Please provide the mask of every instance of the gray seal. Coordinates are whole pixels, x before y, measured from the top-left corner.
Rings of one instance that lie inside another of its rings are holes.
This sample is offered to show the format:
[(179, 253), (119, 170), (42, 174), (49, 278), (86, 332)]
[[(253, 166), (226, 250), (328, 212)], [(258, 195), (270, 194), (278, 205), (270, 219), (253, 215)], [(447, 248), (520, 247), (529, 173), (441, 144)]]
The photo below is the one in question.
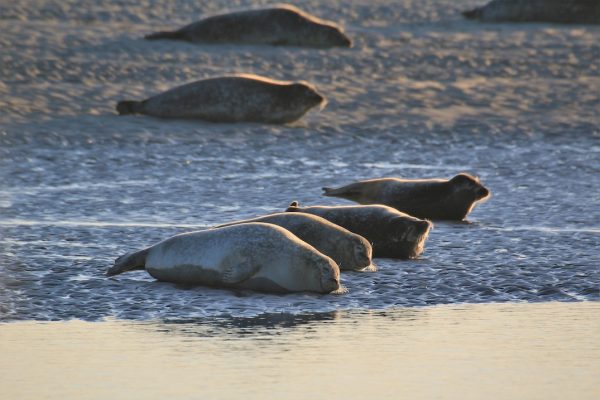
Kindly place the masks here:
[(199, 119), (212, 122), (256, 122), (278, 124), (288, 123), (298, 120), (311, 108), (325, 103), (324, 97), (320, 95), (312, 85), (304, 82), (290, 82), (278, 81), (254, 75), (236, 75), (206, 79), (182, 85), (142, 101), (120, 101), (116, 108), (120, 115), (135, 114), (143, 114), (161, 118), (178, 118)]
[(190, 24), (174, 31), (158, 32), (144, 36), (147, 40), (170, 39), (199, 43), (216, 44), (231, 43), (326, 48), (333, 47), (351, 47), (351, 41), (343, 32), (340, 26), (330, 21), (323, 20), (306, 13), (291, 5), (284, 5), (272, 8), (246, 10), (213, 16)]
[(480, 183), (479, 179), (469, 174), (461, 173), (448, 180), (442, 179), (418, 179), (384, 178), (360, 181), (338, 188), (323, 188), (325, 196), (344, 198), (362, 204), (383, 204), (418, 218), (436, 220), (463, 220), (478, 202), (487, 199), (491, 192)]
[(260, 222), (274, 224), (288, 230), (302, 240), (314, 247), (322, 253), (332, 258), (338, 265), (341, 270), (350, 270), (357, 271), (367, 269), (372, 272), (376, 269), (372, 264), (372, 248), (369, 242), (361, 236), (351, 232), (346, 229), (334, 224), (319, 216), (301, 213), (277, 213), (250, 219), (238, 221), (216, 226), (220, 227), (252, 222)]
[(464, 16), (469, 19), (479, 20), (485, 22), (540, 22), (574, 24), (600, 24), (600, 1), (596, 0), (493, 0), (484, 6), (463, 12)]
[(285, 212), (296, 212), (307, 213), (320, 216), (335, 224), (339, 225), (367, 239), (373, 246), (373, 257), (380, 258), (393, 258), (404, 259), (415, 258), (422, 253), (426, 239), (432, 226), (431, 222), (413, 217), (388, 206), (380, 205), (340, 206), (320, 206), (300, 207), (298, 202), (292, 202)]
[(321, 293), (328, 293), (340, 289), (339, 278), (339, 267), (332, 259), (324, 255), (286, 230), (276, 225), (260, 223), (249, 223), (226, 227), (186, 233), (174, 236), (145, 249), (129, 253), (117, 259), (105, 275), (112, 276), (131, 270), (144, 269), (157, 280), (176, 283), (231, 288), (240, 288), (271, 292), (287, 292), (310, 291)]

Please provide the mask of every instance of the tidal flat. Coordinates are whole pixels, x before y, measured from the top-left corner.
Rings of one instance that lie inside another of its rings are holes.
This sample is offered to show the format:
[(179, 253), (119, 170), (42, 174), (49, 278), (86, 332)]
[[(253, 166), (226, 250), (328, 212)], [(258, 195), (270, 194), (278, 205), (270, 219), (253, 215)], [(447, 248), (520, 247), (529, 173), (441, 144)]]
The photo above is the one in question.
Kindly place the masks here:
[[(310, 13), (341, 24), (355, 45), (351, 48), (317, 49), (260, 46), (210, 45), (142, 40), (147, 33), (177, 28), (212, 13), (271, 4), (266, 1), (24, 0), (0, 3), (0, 385), (2, 398), (224, 398), (307, 397), (454, 399), (593, 399), (600, 391), (598, 307), (600, 303), (600, 27), (588, 25), (523, 24), (483, 24), (462, 19), (461, 12), (484, 3), (477, 0), (353, 0), (344, 2), (313, 0), (292, 3)], [(281, 211), (294, 199), (305, 205), (351, 203), (321, 196), (321, 187), (386, 176), (410, 178), (449, 178), (460, 172), (475, 174), (493, 193), (461, 223), (435, 222), (422, 255), (413, 261), (376, 259), (377, 273), (342, 273), (343, 295), (276, 295), (159, 283), (141, 270), (109, 279), (103, 275), (116, 258), (129, 251), (144, 248), (174, 234)], [(144, 98), (193, 80), (246, 72), (280, 80), (306, 80), (328, 99), (327, 106), (290, 125), (224, 124), (116, 115), (117, 101)]]

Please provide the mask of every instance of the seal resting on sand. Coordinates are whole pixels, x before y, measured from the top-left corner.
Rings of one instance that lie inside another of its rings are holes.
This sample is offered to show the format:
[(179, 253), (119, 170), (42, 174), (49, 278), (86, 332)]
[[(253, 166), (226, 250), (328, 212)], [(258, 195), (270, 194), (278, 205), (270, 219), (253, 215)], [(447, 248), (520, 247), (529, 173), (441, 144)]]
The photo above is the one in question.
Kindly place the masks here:
[(299, 212), (313, 214), (324, 218), (333, 223), (341, 226), (367, 239), (373, 246), (373, 257), (408, 259), (416, 257), (422, 253), (426, 239), (432, 226), (431, 221), (421, 220), (401, 212), (393, 208), (382, 205), (340, 206), (320, 206), (300, 207), (298, 202), (292, 202), (285, 212)]
[(351, 232), (346, 229), (334, 224), (319, 216), (301, 213), (276, 213), (251, 219), (231, 222), (216, 227), (228, 226), (252, 222), (260, 222), (274, 224), (288, 230), (302, 240), (314, 247), (322, 253), (332, 258), (338, 265), (341, 270), (362, 270), (368, 267), (372, 271), (376, 269), (372, 264), (372, 248), (369, 242), (361, 236)]
[(328, 293), (339, 289), (339, 268), (335, 262), (298, 238), (288, 231), (276, 225), (260, 223), (249, 223), (226, 227), (186, 233), (174, 236), (145, 249), (125, 254), (117, 259), (105, 275), (112, 276), (131, 270), (144, 269), (159, 281), (187, 284), (250, 289), (271, 292), (287, 292), (310, 291), (321, 293)]
[(360, 181), (338, 188), (323, 188), (325, 196), (344, 198), (363, 204), (381, 204), (389, 206), (418, 218), (436, 220), (463, 220), (478, 202), (490, 197), (490, 191), (481, 184), (478, 178), (461, 172), (450, 180), (438, 179), (425, 179), (415, 180), (395, 178), (384, 178)]
[(313, 86), (303, 82), (289, 82), (273, 80), (254, 75), (236, 75), (206, 79), (182, 85), (142, 101), (120, 101), (116, 108), (120, 115), (135, 114), (144, 114), (161, 118), (192, 118), (215, 122), (257, 122), (277, 124), (290, 123), (300, 118), (310, 109), (318, 105), (324, 105), (324, 97), (319, 94)]
[(493, 0), (484, 6), (463, 12), (465, 18), (478, 20), (486, 22), (541, 22), (575, 24), (600, 24), (600, 1), (596, 0)]
[(159, 32), (144, 36), (147, 40), (166, 39), (182, 40), (191, 42), (213, 44), (232, 43), (327, 48), (332, 47), (351, 47), (351, 41), (334, 22), (323, 20), (306, 13), (291, 5), (283, 5), (278, 7), (240, 11), (208, 17), (174, 31)]

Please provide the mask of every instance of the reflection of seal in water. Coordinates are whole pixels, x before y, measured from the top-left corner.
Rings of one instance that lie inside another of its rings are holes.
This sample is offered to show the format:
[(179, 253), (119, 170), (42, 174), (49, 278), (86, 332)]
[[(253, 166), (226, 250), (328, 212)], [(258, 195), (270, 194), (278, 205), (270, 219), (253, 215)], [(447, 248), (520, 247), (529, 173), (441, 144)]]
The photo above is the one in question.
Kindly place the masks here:
[(246, 220), (238, 221), (218, 226), (220, 227), (251, 222), (260, 222), (274, 224), (288, 230), (302, 240), (314, 247), (319, 251), (333, 259), (339, 266), (341, 270), (361, 270), (371, 266), (370, 270), (375, 270), (371, 265), (372, 248), (370, 244), (365, 238), (315, 215), (296, 213), (277, 213)]
[(435, 179), (412, 180), (395, 178), (387, 178), (359, 181), (337, 189), (323, 188), (325, 196), (338, 197), (354, 201), (363, 204), (383, 204), (419, 218), (446, 220), (463, 220), (478, 201), (485, 199), (490, 195), (490, 191), (481, 184), (478, 179), (467, 174), (461, 173), (449, 180)]
[(201, 80), (177, 87), (142, 101), (122, 101), (117, 104), (118, 114), (144, 114), (162, 118), (194, 118), (214, 122), (245, 122), (288, 123), (299, 119), (311, 108), (324, 103), (324, 98), (310, 85), (305, 83), (276, 81), (254, 75), (239, 75)]
[(487, 22), (538, 22), (563, 23), (600, 24), (600, 1), (596, 0), (493, 0), (486, 5), (462, 13), (467, 19), (475, 19)]
[(297, 202), (292, 202), (286, 212), (302, 212), (317, 215), (345, 228), (367, 239), (373, 246), (373, 257), (382, 257), (406, 259), (416, 257), (422, 252), (432, 224), (428, 221), (418, 219), (389, 207), (381, 205), (357, 206), (322, 206), (300, 207)]
[(297, 8), (289, 5), (272, 8), (240, 11), (206, 18), (175, 31), (169, 32), (159, 32), (147, 35), (145, 39), (172, 39), (203, 43), (229, 43), (252, 44), (281, 45), (324, 48), (331, 47), (351, 47), (351, 40), (344, 34), (339, 26), (332, 22), (323, 20), (303, 12)]
[(114, 266), (107, 271), (107, 277), (131, 270), (144, 269), (152, 276), (161, 281), (222, 287), (232, 287), (274, 292), (312, 291), (322, 293), (328, 293), (339, 289), (339, 269), (336, 263), (283, 228), (271, 224), (252, 223), (181, 234), (172, 237), (141, 251), (129, 253), (117, 259)]

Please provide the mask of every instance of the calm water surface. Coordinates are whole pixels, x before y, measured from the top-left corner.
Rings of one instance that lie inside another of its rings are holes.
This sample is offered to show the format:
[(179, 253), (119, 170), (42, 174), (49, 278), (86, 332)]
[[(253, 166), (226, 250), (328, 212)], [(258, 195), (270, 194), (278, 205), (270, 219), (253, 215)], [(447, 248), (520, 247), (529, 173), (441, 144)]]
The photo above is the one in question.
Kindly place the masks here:
[(216, 318), (165, 323), (154, 321), (62, 322), (42, 323), (22, 322), (0, 325), (0, 379), (4, 398), (19, 399), (107, 399), (163, 399), (167, 398), (188, 399), (321, 399), (482, 399), (598, 399), (600, 369), (600, 302), (578, 303), (454, 305), (448, 306), (400, 308), (386, 311), (335, 312), (321, 315), (272, 318)]
[[(265, 4), (260, 1), (76, 1), (52, 2), (27, 0), (0, 4), (0, 321), (84, 319), (174, 320), (220, 316), (247, 317), (282, 313), (291, 315), (343, 311), (359, 312), (450, 303), (576, 301), (600, 301), (600, 28), (591, 26), (480, 24), (463, 21), (458, 13), (477, 1), (309, 1), (296, 3), (315, 14), (342, 22), (356, 43), (352, 49), (323, 50), (250, 46), (200, 46), (183, 43), (141, 41), (147, 32), (180, 26), (202, 15), (226, 8)], [(421, 258), (411, 261), (377, 260), (378, 273), (344, 273), (345, 296), (298, 294), (281, 296), (157, 283), (142, 271), (107, 279), (102, 274), (119, 255), (154, 243), (173, 234), (284, 209), (293, 199), (305, 204), (340, 204), (344, 201), (321, 197), (320, 188), (378, 176), (450, 177), (462, 170), (478, 175), (493, 192), (493, 198), (476, 208), (466, 223), (436, 223)], [(287, 127), (252, 124), (223, 125), (115, 115), (115, 102), (128, 98), (137, 99), (192, 80), (236, 72), (313, 82), (329, 100), (328, 106)]]

